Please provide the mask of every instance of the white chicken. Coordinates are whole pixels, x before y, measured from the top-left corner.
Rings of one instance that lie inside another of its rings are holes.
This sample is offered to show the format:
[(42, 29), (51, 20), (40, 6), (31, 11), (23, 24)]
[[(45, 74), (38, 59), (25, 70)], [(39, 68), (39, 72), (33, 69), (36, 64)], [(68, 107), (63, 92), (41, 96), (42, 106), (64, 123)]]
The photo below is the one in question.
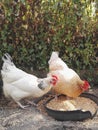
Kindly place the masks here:
[(67, 95), (69, 97), (70, 97), (74, 98), (78, 96), (83, 92), (87, 90), (88, 90), (88, 89), (90, 86), (88, 82), (84, 80), (81, 80), (79, 76), (75, 71), (68, 67), (64, 61), (58, 56), (58, 52), (52, 52), (52, 54), (48, 63), (49, 63), (49, 72), (48, 76), (54, 75), (58, 76), (58, 80), (57, 84), (53, 87), (52, 87), (54, 91), (58, 92), (56, 93)]
[(32, 97), (37, 98), (42, 96), (48, 92), (49, 90), (50, 92), (51, 87), (55, 85), (56, 85), (57, 79), (57, 77), (53, 75), (54, 76), (50, 76), (42, 79), (38, 78), (35, 76), (27, 73), (20, 69), (16, 67), (12, 61), (12, 60), (11, 56), (7, 53), (2, 57), (3, 63), (4, 61), (1, 72), (3, 83), (3, 90), (5, 97), (9, 98), (10, 96), (21, 108), (25, 108), (27, 106), (23, 106), (20, 102), (20, 100), (25, 98), (28, 97)]

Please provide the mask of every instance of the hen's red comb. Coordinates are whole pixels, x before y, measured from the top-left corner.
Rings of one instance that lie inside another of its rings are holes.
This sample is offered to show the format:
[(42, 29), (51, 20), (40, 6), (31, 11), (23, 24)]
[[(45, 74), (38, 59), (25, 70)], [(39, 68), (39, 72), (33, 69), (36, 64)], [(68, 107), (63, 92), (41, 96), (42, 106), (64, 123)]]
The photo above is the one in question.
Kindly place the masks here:
[(90, 85), (89, 85), (88, 81), (84, 80), (83, 90), (84, 89), (85, 90), (89, 89)]
[(52, 77), (54, 77), (57, 81), (58, 79), (58, 77), (56, 75), (52, 75)]

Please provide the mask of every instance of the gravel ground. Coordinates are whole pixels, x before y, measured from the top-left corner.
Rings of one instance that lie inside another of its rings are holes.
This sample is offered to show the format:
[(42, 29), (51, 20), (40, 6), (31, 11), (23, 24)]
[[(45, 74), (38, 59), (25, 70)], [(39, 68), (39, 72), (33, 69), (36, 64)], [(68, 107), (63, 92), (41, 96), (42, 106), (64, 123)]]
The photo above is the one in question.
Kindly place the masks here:
[[(46, 114), (45, 114), (41, 111), (37, 110), (36, 107), (31, 106), (27, 109), (25, 110), (19, 109), (21, 108), (16, 107), (13, 105), (12, 107), (8, 107), (9, 105), (9, 101), (5, 101), (7, 100), (5, 98), (3, 101), (1, 97), (0, 104), (0, 130), (98, 130), (98, 112), (97, 115), (92, 119), (91, 119), (83, 121), (57, 121), (50, 117)], [(94, 94), (98, 96), (98, 89), (93, 89), (93, 90), (89, 92)]]

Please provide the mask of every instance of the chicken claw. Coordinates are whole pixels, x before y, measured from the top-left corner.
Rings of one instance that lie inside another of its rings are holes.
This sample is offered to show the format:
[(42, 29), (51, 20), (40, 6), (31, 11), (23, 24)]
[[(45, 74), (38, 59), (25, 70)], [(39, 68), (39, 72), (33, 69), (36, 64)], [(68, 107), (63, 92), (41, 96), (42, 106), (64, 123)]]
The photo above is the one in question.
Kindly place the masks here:
[(28, 109), (26, 108), (30, 106), (28, 105), (25, 106), (23, 105), (19, 102), (16, 103), (23, 109)]

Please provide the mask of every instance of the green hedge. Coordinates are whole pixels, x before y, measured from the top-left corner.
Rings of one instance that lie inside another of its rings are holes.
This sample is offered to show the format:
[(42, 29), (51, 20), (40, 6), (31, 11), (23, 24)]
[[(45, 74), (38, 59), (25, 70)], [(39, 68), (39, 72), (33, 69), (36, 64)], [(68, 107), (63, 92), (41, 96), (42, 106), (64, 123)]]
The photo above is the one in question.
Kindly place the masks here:
[[(32, 67), (36, 70), (38, 70), (42, 69), (47, 70), (48, 66), (48, 61), (52, 51), (55, 50), (60, 52), (60, 57), (71, 67), (77, 70), (86, 69), (92, 68), (96, 66), (95, 58), (95, 54), (97, 50), (98, 46), (97, 35), (98, 28), (97, 19), (97, 10), (93, 16), (92, 11), (92, 2), (98, 2), (95, 0), (61, 0), (63, 1), (57, 0), (20, 0), (20, 2), (15, 1), (11, 0), (5, 0), (7, 1), (2, 0), (0, 3), (0, 20), (1, 18), (0, 25), (0, 58), (1, 60), (2, 55), (6, 52), (10, 53), (12, 56), (16, 65), (23, 67)], [(2, 61), (0, 60), (0, 66), (2, 65)]]

